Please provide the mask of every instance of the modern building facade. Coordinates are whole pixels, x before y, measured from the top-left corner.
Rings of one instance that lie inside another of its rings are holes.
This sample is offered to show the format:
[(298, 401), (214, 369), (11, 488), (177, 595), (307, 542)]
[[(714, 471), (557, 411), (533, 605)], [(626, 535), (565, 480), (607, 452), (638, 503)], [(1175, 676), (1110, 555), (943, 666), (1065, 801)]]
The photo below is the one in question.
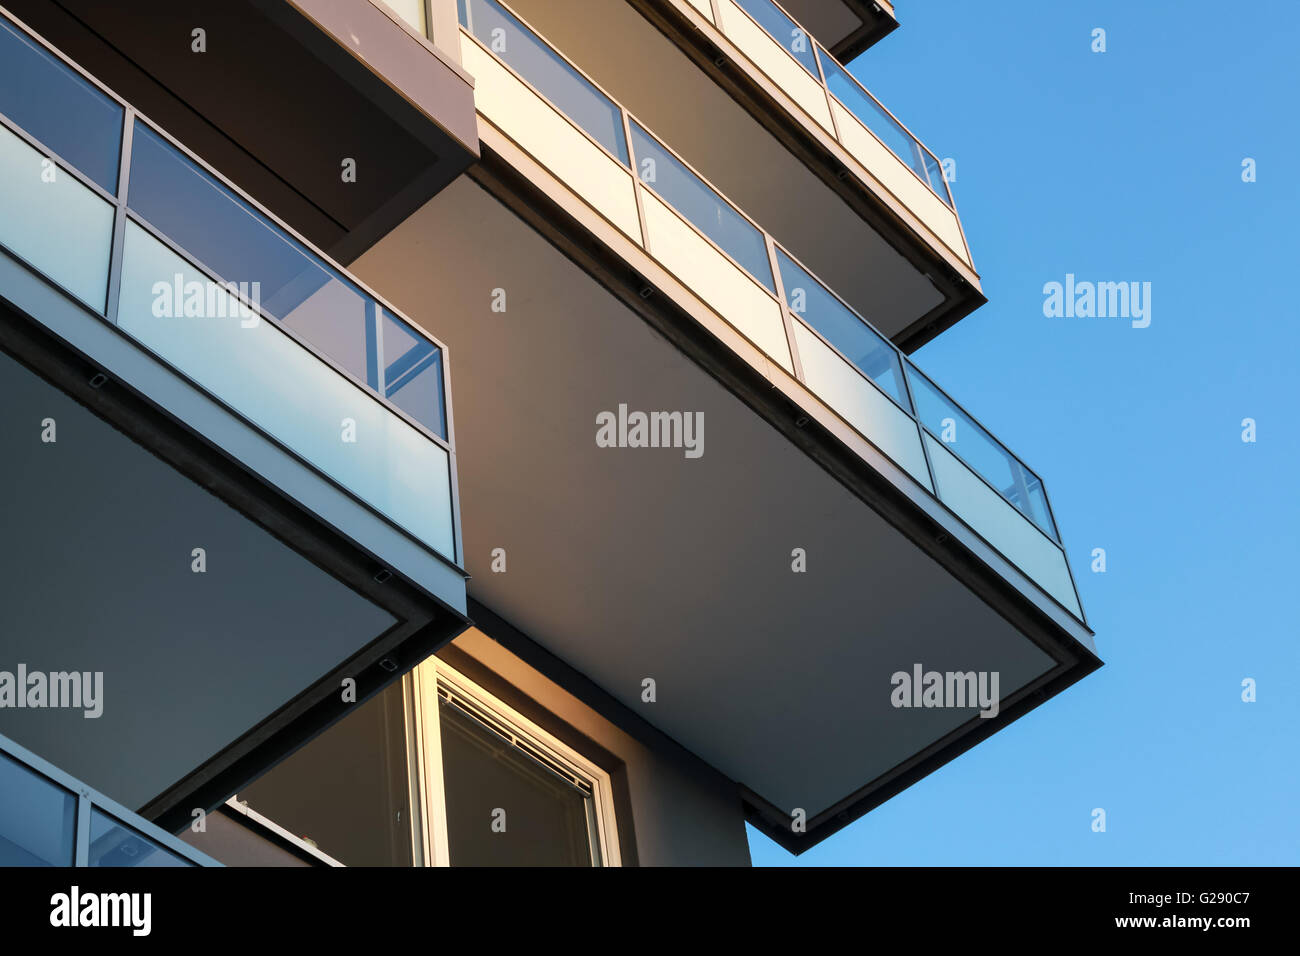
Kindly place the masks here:
[[(199, 0), (193, 1), (3, 0), (0, 19), (0, 368), (5, 564), (0, 580), (0, 773), (24, 784), (0, 788), (0, 863), (160, 860), (237, 865), (746, 865), (746, 821), (798, 854), (1100, 666), (1043, 481), (908, 356), (986, 301), (943, 164), (844, 67), (898, 25), (886, 0)], [(97, 799), (122, 822), (113, 843), (89, 822)]]

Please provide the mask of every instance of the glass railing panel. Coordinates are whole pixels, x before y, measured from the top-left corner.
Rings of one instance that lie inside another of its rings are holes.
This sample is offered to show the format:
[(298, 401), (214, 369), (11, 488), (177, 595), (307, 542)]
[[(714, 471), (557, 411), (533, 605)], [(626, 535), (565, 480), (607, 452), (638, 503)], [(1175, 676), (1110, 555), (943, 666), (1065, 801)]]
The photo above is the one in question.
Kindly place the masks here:
[(428, 37), (427, 27), (426, 0), (384, 0), (384, 2), (396, 12), (414, 29), (423, 36)]
[(0, 112), (108, 192), (116, 194), (119, 170), (123, 108), (52, 54), (24, 36), (0, 17)]
[(458, 0), (459, 17), (462, 26), (552, 103), (624, 164), (629, 163), (620, 108), (570, 64), (507, 10), (492, 0)]
[(105, 311), (111, 252), (114, 206), (61, 167), (44, 165), (47, 158), (11, 130), (0, 126), (0, 244), (101, 314)]
[(384, 375), (384, 395), (438, 435), (445, 435), (447, 431), (443, 394), (442, 354), (440, 349), (415, 332), (404, 322), (384, 311), (382, 317), (385, 370)]
[(0, 867), (72, 866), (74, 857), (77, 800), (73, 794), (0, 752)]
[(445, 556), (455, 558), (449, 458), (443, 447), (381, 403), (379, 397), (339, 373), (282, 330), (219, 289), (207, 299), (216, 303), (216, 310), (198, 315), (174, 315), (171, 288), (212, 288), (214, 281), (138, 224), (127, 221), (118, 314), (119, 326), (187, 377), (417, 539)]
[(729, 255), (767, 289), (775, 292), (764, 234), (678, 159), (653, 136), (633, 120), (631, 125), (634, 154), (639, 178), (669, 203), (672, 207)]
[(467, 37), (463, 37), (462, 52), (464, 67), (475, 77), (475, 101), (478, 112), (507, 135), (511, 140), (634, 242), (642, 241), (634, 179), (630, 169), (587, 136), (578, 125), (511, 72), (491, 53)]
[(789, 52), (814, 79), (819, 77), (817, 61), (812, 38), (783, 11), (769, 0), (733, 0), (737, 5), (746, 12), (778, 43)]
[(921, 149), (921, 157), (925, 167), (927, 181), (933, 191), (951, 208), (953, 204), (948, 186), (946, 182), (941, 163), (927, 150)]
[(826, 92), (816, 72), (816, 59), (801, 60), (794, 57), (788, 46), (791, 38), (787, 32), (779, 38), (755, 20), (734, 0), (716, 0), (721, 30), (743, 55), (811, 117), (829, 134), (834, 135), (834, 126)]
[(926, 434), (925, 438), (938, 498), (999, 552), (1078, 618), (1083, 617), (1063, 550), (1041, 533), (1025, 515), (995, 491), (943, 443)]
[(362, 381), (370, 382), (367, 349), (367, 306), (366, 297), (285, 236), (282, 232), (145, 125), (137, 121), (133, 137), (128, 206), (227, 282), (257, 283), (258, 303), (266, 313), (284, 322), (339, 365)]
[(826, 84), (831, 93), (902, 161), (912, 169), (924, 181), (928, 182), (928, 175), (921, 159), (922, 151), (911, 135), (870, 96), (856, 82), (832, 57), (823, 54), (822, 61), (826, 76)]
[[(133, 137), (128, 206), (222, 280), (238, 284), (264, 313), (279, 321), (359, 381), (379, 389), (379, 354), (402, 355), (411, 349), (409, 327), (387, 324), (397, 335), (391, 346), (383, 342), (377, 303), (337, 271), (295, 241), (145, 125), (137, 121)], [(399, 406), (444, 439), (446, 432), (443, 412), (441, 363), (439, 358), (429, 379), (436, 378), (436, 399), (428, 388), (408, 391)], [(428, 350), (439, 351), (433, 343), (423, 340)]]
[(904, 469), (927, 490), (933, 491), (916, 421), (802, 323), (796, 322), (794, 328), (796, 343), (803, 368), (806, 384), (864, 437)]
[(649, 253), (673, 275), (738, 331), (788, 371), (794, 372), (780, 304), (745, 270), (736, 265), (712, 245), (656, 195), (647, 191), (644, 197), (644, 211)]
[(1029, 518), (1053, 540), (1057, 540), (1056, 529), (1046, 502), (1041, 480), (909, 362), (907, 372), (919, 419), (928, 431), (996, 489), (1008, 502)]
[(90, 841), (87, 866), (104, 868), (109, 867), (192, 867), (196, 864), (164, 848), (153, 840), (143, 835), (96, 808), (92, 808), (90, 814)]
[(821, 61), (825, 72), (827, 88), (851, 114), (902, 162), (951, 210), (953, 206), (938, 160), (926, 149), (872, 97), (828, 54), (821, 51)]
[(867, 324), (781, 249), (777, 247), (777, 259), (788, 307), (906, 410), (910, 408), (897, 350), (886, 339)]

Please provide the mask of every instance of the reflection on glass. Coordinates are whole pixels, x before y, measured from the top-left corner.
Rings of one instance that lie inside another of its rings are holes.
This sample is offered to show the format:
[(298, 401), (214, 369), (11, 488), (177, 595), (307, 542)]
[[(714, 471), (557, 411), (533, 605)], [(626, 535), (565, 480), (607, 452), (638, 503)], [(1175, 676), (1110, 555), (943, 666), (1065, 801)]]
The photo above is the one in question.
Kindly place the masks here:
[(928, 152), (829, 55), (823, 55), (821, 59), (826, 77), (826, 84), (831, 93), (899, 159), (915, 172), (947, 205), (951, 205), (939, 169)]
[(132, 148), (129, 206), (227, 282), (258, 283), (259, 304), (266, 313), (280, 320), (361, 381), (367, 381), (367, 300), (356, 288), (298, 246), (273, 225), (142, 123), (136, 122)]
[(928, 431), (998, 491), (1051, 538), (1057, 541), (1057, 533), (1046, 500), (1041, 480), (963, 411), (909, 362), (908, 376), (915, 402), (917, 416)]
[(8, 757), (0, 753), (0, 867), (71, 866), (73, 862), (76, 810), (76, 799), (74, 795)]
[[(378, 390), (380, 353), (390, 362), (413, 351), (411, 328), (390, 320), (380, 324), (378, 305), (345, 277), (296, 242), (146, 126), (137, 121), (133, 140), (128, 205), (224, 281), (245, 284), (255, 293), (256, 305), (357, 379)], [(419, 336), (420, 363), (398, 387), (385, 389), (394, 402), (440, 437), (446, 438), (440, 349)], [(394, 333), (393, 342), (380, 341), (389, 332)]]
[[(201, 286), (207, 279), (180, 256), (136, 223), (126, 223), (118, 317), (119, 327), (280, 443), (430, 547), (447, 556), (455, 556), (448, 451), (382, 403), (374, 393), (336, 372), (269, 320), (248, 323), (231, 303), (225, 306), (226, 318), (159, 315), (154, 289), (178, 281)], [(354, 442), (340, 441), (340, 422), (352, 420)]]
[(400, 681), (349, 711), (348, 715), (238, 793), (238, 798), (251, 808), (346, 866), (413, 866), (412, 824), (403, 686)]
[(21, 34), (4, 19), (0, 17), (0, 112), (110, 193), (116, 193), (123, 118), (122, 108), (62, 61)]
[(442, 352), (426, 339), (415, 333), (406, 323), (384, 311), (382, 321), (385, 369), (384, 380), (385, 396), (436, 434), (446, 435), (446, 423), (442, 387)]
[(175, 854), (97, 809), (92, 807), (90, 817), (90, 843), (88, 863), (89, 867), (191, 867), (193, 863)]
[(765, 239), (762, 233), (634, 120), (631, 125), (634, 152), (639, 177), (685, 218), (729, 255), (770, 291), (774, 291)]
[(0, 125), (0, 245), (8, 249), (102, 315), (107, 294), (113, 225), (114, 206), (77, 178), (59, 170), (52, 181), (41, 181), (43, 154), (8, 129)]
[[(593, 831), (595, 816), (592, 796), (457, 706), (439, 697), (443, 773), (451, 865), (457, 866), (591, 866), (598, 863)], [(504, 831), (492, 825), (504, 810)]]
[(778, 247), (777, 258), (788, 307), (905, 409), (910, 409), (897, 352), (889, 343)]
[(460, 23), (498, 58), (509, 66), (569, 118), (627, 166), (628, 158), (620, 108), (515, 17), (493, 0), (458, 0)]
[(811, 76), (818, 78), (817, 58), (814, 51), (812, 38), (770, 0), (735, 0), (770, 36), (791, 53)]

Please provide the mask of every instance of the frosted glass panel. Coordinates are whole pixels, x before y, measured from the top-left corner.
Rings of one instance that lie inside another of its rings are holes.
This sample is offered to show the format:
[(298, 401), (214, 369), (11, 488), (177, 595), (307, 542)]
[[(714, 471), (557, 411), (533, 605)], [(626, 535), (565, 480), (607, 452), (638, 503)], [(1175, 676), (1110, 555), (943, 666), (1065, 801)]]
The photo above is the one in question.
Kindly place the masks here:
[(662, 264), (735, 328), (788, 371), (792, 369), (780, 306), (749, 274), (734, 264), (700, 236), (653, 194), (646, 192), (643, 197), (650, 253)]
[(76, 799), (72, 794), (6, 756), (0, 753), (0, 867), (57, 866), (70, 866), (73, 862)]
[(427, 37), (426, 12), (426, 5), (425, 0), (384, 0), (384, 2), (396, 12), (414, 29), (421, 35)]
[(932, 490), (916, 422), (851, 365), (800, 322), (794, 324), (796, 342), (808, 386), (869, 441), (905, 469), (928, 490)]
[(239, 314), (235, 299), (221, 291), (203, 296), (201, 315), (177, 316), (178, 306), (190, 301), (191, 282), (208, 291), (212, 286), (207, 277), (136, 224), (127, 223), (118, 325), (191, 379), (427, 545), (454, 560), (449, 463), (446, 451), (277, 329), (273, 322)]
[(5, 127), (0, 127), (0, 243), (102, 315), (106, 300), (114, 211), (112, 206), (62, 168), (49, 164), (43, 155)]
[(925, 439), (934, 471), (938, 497), (990, 544), (1077, 617), (1082, 616), (1063, 552), (1023, 515), (991, 488), (941, 443), (926, 434)]

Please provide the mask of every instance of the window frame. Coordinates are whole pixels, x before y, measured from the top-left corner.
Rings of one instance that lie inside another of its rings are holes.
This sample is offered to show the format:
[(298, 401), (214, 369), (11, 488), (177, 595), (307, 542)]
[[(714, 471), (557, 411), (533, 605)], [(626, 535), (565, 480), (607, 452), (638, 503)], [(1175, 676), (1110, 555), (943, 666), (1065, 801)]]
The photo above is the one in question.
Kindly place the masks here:
[(430, 656), (402, 680), (407, 722), (407, 744), (412, 796), (411, 826), (415, 865), (451, 866), (442, 767), (440, 717), (438, 699), (440, 686), (480, 710), (551, 760), (590, 786), (596, 823), (594, 830), (599, 841), (600, 866), (621, 866), (610, 774), (438, 658)]

